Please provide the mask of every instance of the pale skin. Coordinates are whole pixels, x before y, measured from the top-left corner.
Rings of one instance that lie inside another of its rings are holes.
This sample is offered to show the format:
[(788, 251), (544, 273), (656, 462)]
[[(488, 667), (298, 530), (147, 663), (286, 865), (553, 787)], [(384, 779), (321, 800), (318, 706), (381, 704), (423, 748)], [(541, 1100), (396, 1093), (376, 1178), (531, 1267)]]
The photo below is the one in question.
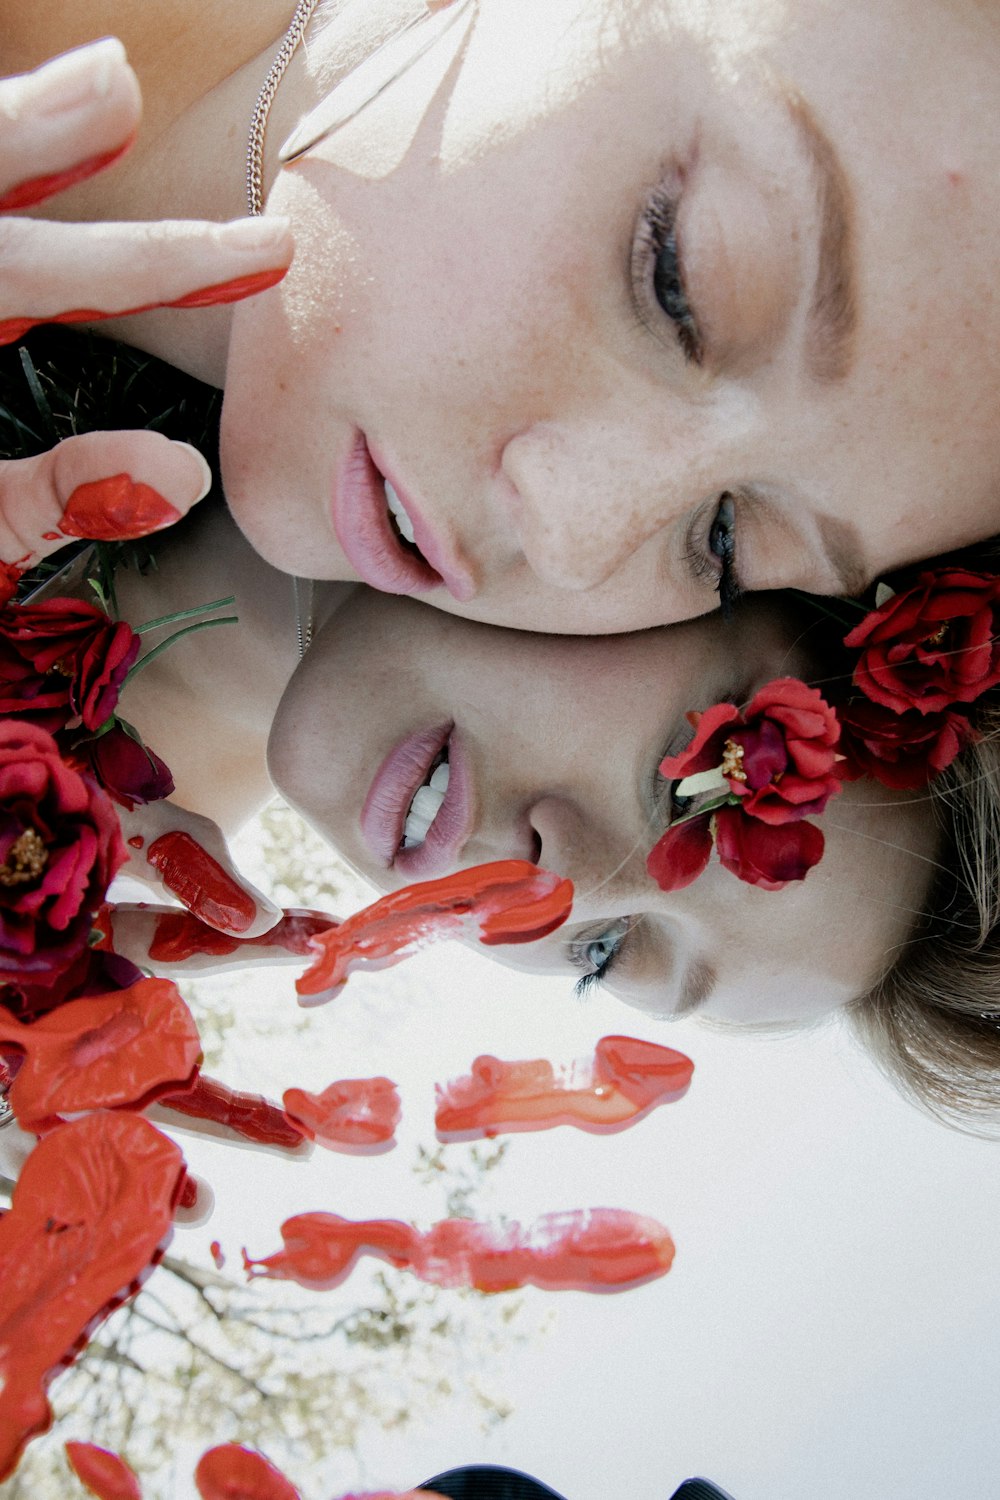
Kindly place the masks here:
[[(727, 557), (744, 589), (853, 590), (893, 566), (992, 536), (1000, 520), (1000, 314), (995, 305), (1000, 44), (995, 13), (969, 0), (894, 0), (877, 8), (829, 3), (610, 5), (607, 0), (480, 0), (460, 26), (357, 118), (281, 169), (276, 148), (342, 77), (419, 9), (403, 0), (370, 6), (342, 0), (298, 52), (274, 103), (265, 164), (269, 214), (288, 214), (298, 252), (283, 284), (236, 309), (149, 313), (113, 330), (227, 388), (222, 451), (229, 502), (250, 541), (275, 567), (336, 579), (355, 576), (330, 520), (332, 478), (361, 430), (462, 573), (464, 601), (435, 588), (427, 601), (492, 622), (560, 632), (607, 632), (667, 622), (710, 610)], [(237, 216), (242, 209), (245, 122), (289, 16), (288, 0), (256, 6), (250, 24), (228, 3), (159, 7), (156, 28), (124, 4), (63, 6), (0, 6), (6, 70), (23, 69), (99, 30), (121, 34), (142, 84), (149, 126), (124, 162), (55, 201), (64, 220)], [(667, 248), (641, 227), (651, 199), (669, 201)]]

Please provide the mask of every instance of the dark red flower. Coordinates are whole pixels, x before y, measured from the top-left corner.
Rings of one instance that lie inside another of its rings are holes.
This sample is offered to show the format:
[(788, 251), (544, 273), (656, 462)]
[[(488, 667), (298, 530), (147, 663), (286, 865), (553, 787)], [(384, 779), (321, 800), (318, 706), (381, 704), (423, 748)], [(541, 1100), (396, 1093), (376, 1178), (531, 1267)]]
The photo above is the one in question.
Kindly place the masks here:
[(897, 713), (869, 700), (856, 700), (838, 710), (842, 733), (840, 746), (845, 758), (838, 768), (842, 778), (848, 780), (868, 776), (892, 788), (915, 789), (925, 786), (933, 777), (950, 765), (960, 752), (978, 736), (965, 715), (948, 710), (925, 714), (913, 710)]
[(122, 956), (90, 946), (85, 948), (72, 963), (47, 985), (33, 984), (21, 980), (11, 983), (0, 982), (0, 1004), (19, 1020), (29, 1022), (56, 1009), (71, 1000), (104, 994), (129, 987), (145, 976), (138, 967)]
[(52, 986), (86, 949), (93, 917), (126, 853), (113, 805), (93, 780), (65, 764), (52, 737), (33, 724), (0, 722), (0, 984)]
[(121, 686), (138, 653), (141, 640), (126, 623), (113, 620), (98, 607), (80, 599), (58, 598), (31, 605), (9, 605), (0, 611), (0, 714), (21, 714), (51, 730), (63, 727), (72, 716), (78, 715), (87, 729), (96, 731), (115, 711)]
[(922, 573), (914, 586), (897, 594), (867, 616), (845, 639), (846, 646), (863, 649), (854, 674), (854, 683), (872, 701), (901, 714), (912, 709), (924, 714), (939, 712), (956, 703), (970, 703), (1000, 681), (1000, 576), (978, 574), (955, 567)]
[(682, 754), (664, 759), (660, 768), (662, 776), (678, 780), (716, 767), (721, 768), (731, 794), (739, 798), (744, 814), (772, 825), (793, 822), (822, 812), (830, 798), (842, 789), (836, 771), (839, 726), (837, 716), (818, 691), (796, 679), (784, 678), (763, 685), (743, 712), (730, 703), (716, 705), (697, 717), (695, 738)]
[(726, 806), (670, 826), (647, 858), (647, 871), (663, 890), (676, 890), (688, 885), (706, 869), (714, 841), (722, 865), (743, 881), (771, 891), (779, 890), (790, 881), (803, 879), (822, 856), (825, 841), (821, 830), (805, 820), (770, 825), (746, 814), (744, 806)]
[(99, 737), (78, 742), (73, 748), (72, 759), (86, 769), (117, 802), (130, 810), (137, 804), (144, 804), (171, 796), (175, 785), (168, 767), (150, 748), (140, 743), (117, 724)]

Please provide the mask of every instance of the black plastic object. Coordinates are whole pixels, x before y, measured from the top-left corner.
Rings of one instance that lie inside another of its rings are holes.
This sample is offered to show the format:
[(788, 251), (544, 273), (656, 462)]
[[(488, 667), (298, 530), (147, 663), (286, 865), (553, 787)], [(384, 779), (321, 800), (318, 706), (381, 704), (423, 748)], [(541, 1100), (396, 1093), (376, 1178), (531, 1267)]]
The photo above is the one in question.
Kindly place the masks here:
[(419, 1489), (435, 1491), (451, 1500), (565, 1500), (559, 1494), (543, 1483), (519, 1471), (495, 1466), (463, 1466), (443, 1473), (418, 1486)]
[(669, 1500), (733, 1500), (732, 1496), (714, 1483), (703, 1478), (691, 1478), (684, 1481)]

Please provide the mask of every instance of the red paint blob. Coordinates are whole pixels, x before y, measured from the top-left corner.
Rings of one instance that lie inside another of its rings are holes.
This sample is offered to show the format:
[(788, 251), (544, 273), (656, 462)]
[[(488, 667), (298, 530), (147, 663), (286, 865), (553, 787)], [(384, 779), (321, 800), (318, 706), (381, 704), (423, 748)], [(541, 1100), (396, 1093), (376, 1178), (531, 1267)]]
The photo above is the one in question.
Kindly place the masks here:
[(58, 532), (45, 532), (43, 535), (43, 540), (50, 541), (56, 541), (61, 540), (62, 533)]
[(137, 1477), (128, 1465), (114, 1453), (91, 1444), (78, 1441), (66, 1441), (65, 1449), (69, 1463), (80, 1480), (99, 1500), (142, 1500), (141, 1489)]
[(464, 870), (443, 878), (408, 886), (384, 897), (344, 921), (339, 927), (316, 937), (312, 946), (320, 955), (295, 985), (301, 997), (335, 994), (355, 969), (376, 970), (390, 967), (421, 948), (441, 939), (471, 936), (488, 945), (536, 941), (564, 923), (572, 907), (573, 884), (524, 861), (500, 861)]
[(199, 1074), (189, 1089), (160, 1096), (160, 1104), (181, 1114), (218, 1123), (249, 1140), (259, 1143), (294, 1149), (301, 1145), (303, 1136), (287, 1119), (279, 1106), (259, 1095), (237, 1091), (218, 1081)]
[(153, 937), (148, 950), (151, 963), (181, 963), (198, 955), (225, 956), (243, 949), (278, 949), (293, 955), (309, 955), (313, 937), (336, 925), (336, 919), (324, 912), (292, 908), (285, 911), (279, 922), (266, 932), (250, 939), (241, 939), (208, 926), (189, 912), (165, 912), (157, 918)]
[(147, 485), (133, 481), (126, 472), (108, 478), (81, 485), (72, 492), (60, 523), (60, 530), (64, 535), (100, 541), (120, 541), (139, 538), (171, 525), (179, 519), (181, 513), (154, 489)]
[(186, 831), (176, 830), (160, 835), (148, 848), (147, 860), (174, 895), (198, 917), (210, 926), (238, 934), (250, 927), (256, 916), (256, 903), (228, 872)]
[(195, 1483), (202, 1500), (301, 1500), (298, 1490), (264, 1456), (234, 1444), (227, 1444), (211, 1449), (202, 1456), (195, 1471)]
[(566, 1123), (594, 1133), (614, 1133), (632, 1125), (659, 1104), (678, 1099), (688, 1090), (694, 1064), (682, 1053), (647, 1041), (621, 1036), (607, 1036), (598, 1041), (593, 1058), (557, 1070), (546, 1060), (504, 1062), (488, 1054), (476, 1057), (470, 1074), (436, 1087), (435, 1127), (442, 1140), (469, 1139), (506, 1132), (544, 1130)]
[(351, 1221), (321, 1211), (294, 1216), (281, 1226), (284, 1249), (265, 1259), (252, 1259), (243, 1251), (244, 1265), (249, 1275), (292, 1280), (303, 1286), (325, 1290), (341, 1284), (362, 1254), (374, 1255), (433, 1284), (446, 1287), (474, 1287), (483, 1292), (497, 1292), (531, 1284), (542, 1288), (608, 1292), (634, 1287), (669, 1271), (675, 1251), (668, 1230), (652, 1219), (622, 1210), (601, 1208), (549, 1214), (527, 1227), (514, 1223), (494, 1227), (459, 1218), (440, 1221), (423, 1234), (398, 1220)]
[(210, 1247), (210, 1252), (214, 1263), (217, 1269), (221, 1270), (225, 1264), (225, 1256), (218, 1240), (212, 1240)]
[(135, 138), (134, 132), (126, 142), (110, 151), (89, 157), (72, 167), (58, 172), (40, 175), (16, 184), (0, 197), (0, 212), (10, 212), (32, 206), (103, 170), (122, 156), (132, 144)]
[(141, 835), (134, 835), (127, 840), (128, 845), (133, 849), (140, 850), (144, 847), (145, 841)]
[(392, 1139), (401, 1116), (400, 1098), (396, 1085), (383, 1076), (375, 1078), (338, 1080), (318, 1095), (296, 1088), (285, 1091), (283, 1101), (285, 1114), (302, 1135), (330, 1148), (353, 1148), (360, 1151), (384, 1148)]
[(10, 1476), (28, 1439), (49, 1427), (52, 1414), (44, 1392), (57, 1371), (75, 1358), (100, 1320), (136, 1292), (168, 1242), (184, 1165), (179, 1149), (142, 1117), (129, 1113), (91, 1115), (53, 1130), (31, 1152), (14, 1190), (12, 1207), (0, 1221), (0, 1481)]

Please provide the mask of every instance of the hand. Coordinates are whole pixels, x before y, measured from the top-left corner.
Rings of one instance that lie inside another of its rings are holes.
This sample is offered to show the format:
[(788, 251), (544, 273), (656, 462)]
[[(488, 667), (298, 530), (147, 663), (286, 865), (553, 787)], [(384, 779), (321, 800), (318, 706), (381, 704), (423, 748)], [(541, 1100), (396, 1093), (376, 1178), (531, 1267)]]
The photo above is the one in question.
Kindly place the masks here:
[[(77, 224), (10, 216), (110, 166), (132, 144), (141, 111), (138, 84), (119, 41), (111, 38), (63, 55), (31, 73), (0, 80), (0, 226), (0, 344), (12, 342), (40, 322), (92, 322), (154, 307), (200, 307), (237, 300), (274, 285), (286, 272), (292, 248), (287, 222), (274, 217), (244, 218), (227, 225), (192, 221)], [(5, 564), (8, 584), (73, 535), (108, 540), (140, 536), (173, 523), (207, 492), (210, 475), (196, 451), (149, 431), (73, 437), (37, 458), (0, 463), (0, 563)]]

